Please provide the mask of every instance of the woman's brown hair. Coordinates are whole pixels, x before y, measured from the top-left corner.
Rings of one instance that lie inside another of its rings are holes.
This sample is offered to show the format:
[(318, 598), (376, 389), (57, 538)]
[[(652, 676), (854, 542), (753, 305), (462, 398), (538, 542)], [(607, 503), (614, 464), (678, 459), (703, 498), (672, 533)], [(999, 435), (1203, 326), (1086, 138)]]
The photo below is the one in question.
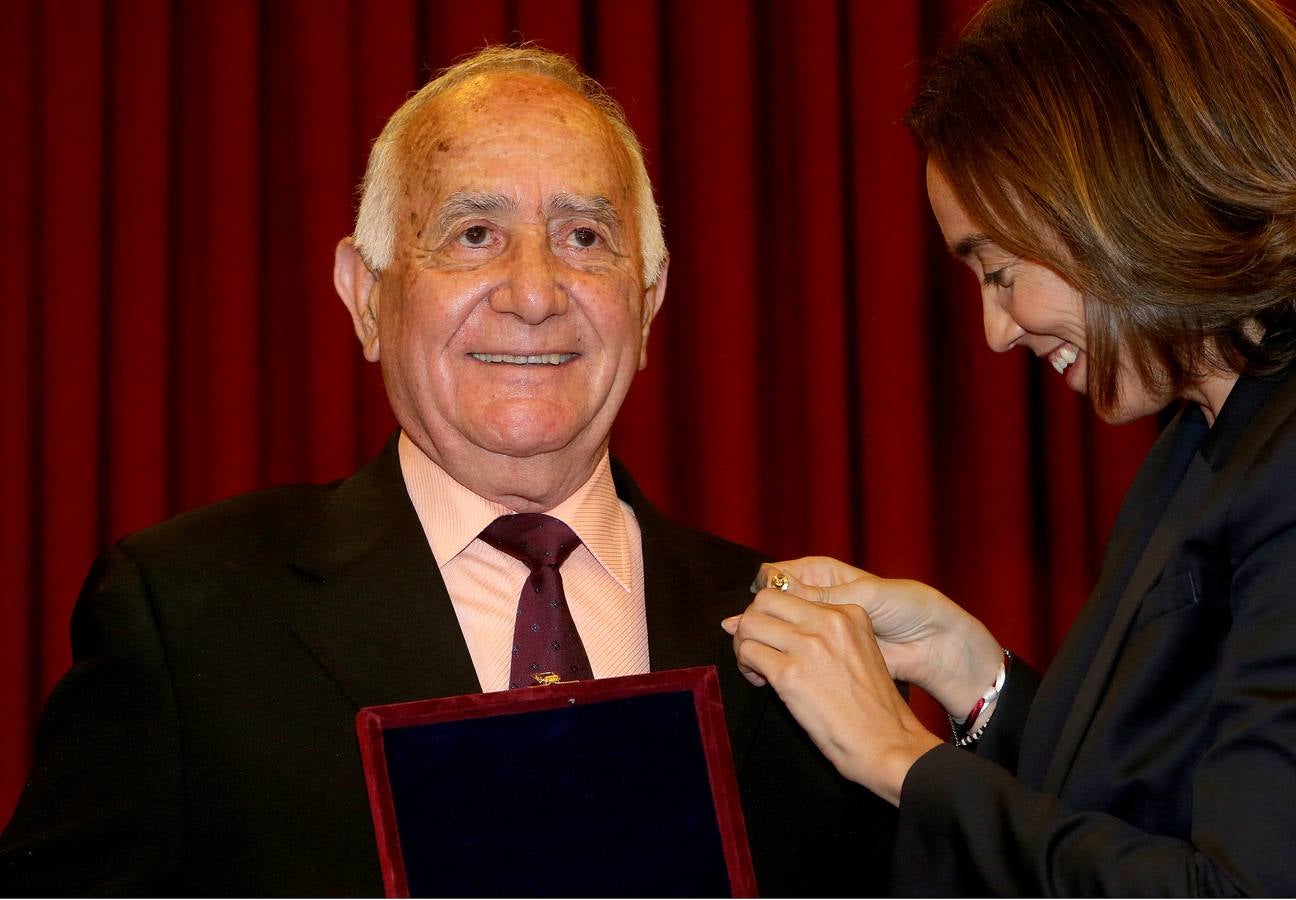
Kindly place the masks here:
[(1270, 0), (993, 0), (980, 10), (961, 39), (929, 68), (907, 122), (977, 224), (1007, 251), (1048, 265), (1076, 286), (1085, 297), (1090, 393), (1100, 410), (1117, 405), (1118, 348), (1123, 346), (1144, 384), (1177, 394), (1212, 367), (1272, 375), (1296, 360), (1296, 27)]

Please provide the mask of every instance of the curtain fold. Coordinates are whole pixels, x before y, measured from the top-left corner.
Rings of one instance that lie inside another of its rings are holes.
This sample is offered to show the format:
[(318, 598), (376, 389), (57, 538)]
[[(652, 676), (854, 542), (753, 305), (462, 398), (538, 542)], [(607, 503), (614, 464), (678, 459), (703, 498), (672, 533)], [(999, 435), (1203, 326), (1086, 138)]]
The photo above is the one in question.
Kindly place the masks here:
[(388, 115), (432, 73), (488, 42), (530, 40), (575, 56), (622, 101), (645, 146), (671, 248), (669, 288), (642, 373), (616, 426), (613, 445), (660, 507), (680, 520), (782, 556), (831, 553), (890, 576), (926, 578), (984, 618), (1002, 640), (1036, 663), (1047, 663), (1092, 582), (1116, 507), (1157, 427), (1152, 420), (1107, 428), (1038, 361), (985, 349), (976, 284), (946, 256), (925, 205), (922, 162), (900, 122), (924, 58), (965, 19), (971, 4), (944, 0), (897, 3), (644, 0), (483, 0), (469, 5), (406, 0), (294, 0), (259, 4), (244, 0), (14, 0), (0, 35), (0, 97), (11, 129), (0, 145), (0, 262), (10, 299), (0, 345), (5, 427), (0, 434), (0, 617), (0, 819), (6, 821), (28, 768), (37, 714), (48, 690), (69, 665), (68, 622), (83, 577), (104, 545), (160, 519), (248, 489), (344, 477), (377, 450), (394, 425), (376, 367), (366, 364), (330, 278), (335, 242), (349, 231), (368, 148)]

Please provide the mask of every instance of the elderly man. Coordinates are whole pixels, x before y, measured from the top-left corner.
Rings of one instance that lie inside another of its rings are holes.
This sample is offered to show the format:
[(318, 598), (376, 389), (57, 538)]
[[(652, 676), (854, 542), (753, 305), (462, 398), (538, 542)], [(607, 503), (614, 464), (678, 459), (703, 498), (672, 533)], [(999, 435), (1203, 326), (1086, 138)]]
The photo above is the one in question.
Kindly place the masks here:
[[(367, 358), (380, 363), (400, 431), (376, 460), (339, 485), (282, 489), (237, 498), (132, 535), (108, 551), (92, 571), (72, 622), (76, 665), (55, 690), (41, 724), (36, 769), (0, 848), (0, 893), (364, 894), (380, 893), (382, 884), (353, 723), (359, 706), (525, 686), (533, 674), (600, 677), (711, 663), (718, 664), (758, 879), (765, 894), (873, 893), (882, 885), (891, 827), (877, 802), (848, 786), (815, 751), (775, 697), (740, 678), (719, 620), (743, 607), (760, 559), (750, 550), (669, 524), (607, 455), (609, 429), (636, 372), (645, 365), (647, 333), (665, 292), (667, 261), (655, 206), (637, 142), (613, 100), (562, 56), (494, 47), (453, 68), (410, 99), (392, 118), (372, 151), (355, 235), (338, 246), (335, 279)], [(527, 608), (527, 537), (563, 555), (558, 589), (541, 608)]]

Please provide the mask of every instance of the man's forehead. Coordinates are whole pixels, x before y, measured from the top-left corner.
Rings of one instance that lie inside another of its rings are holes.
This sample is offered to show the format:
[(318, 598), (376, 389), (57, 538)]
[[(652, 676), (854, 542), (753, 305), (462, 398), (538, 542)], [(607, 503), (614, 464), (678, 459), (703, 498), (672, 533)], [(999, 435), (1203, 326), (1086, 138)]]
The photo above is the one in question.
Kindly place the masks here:
[(562, 134), (566, 140), (605, 143), (607, 150), (620, 150), (617, 138), (607, 118), (578, 92), (548, 77), (526, 73), (496, 73), (477, 76), (434, 97), (420, 112), (408, 129), (405, 142), (409, 157), (416, 159), (456, 153), (472, 143), (490, 139), (523, 142), (535, 137), (537, 131)]
[(577, 92), (549, 78), (527, 74), (507, 73), (477, 77), (434, 98), (411, 125), (405, 141), (405, 176), (413, 204), (442, 203), (448, 197), (467, 193), (500, 194), (522, 204), (524, 186), (544, 183), (549, 188), (539, 200), (550, 205), (557, 193), (601, 199), (620, 207), (632, 197), (630, 167), (625, 149), (605, 116)]

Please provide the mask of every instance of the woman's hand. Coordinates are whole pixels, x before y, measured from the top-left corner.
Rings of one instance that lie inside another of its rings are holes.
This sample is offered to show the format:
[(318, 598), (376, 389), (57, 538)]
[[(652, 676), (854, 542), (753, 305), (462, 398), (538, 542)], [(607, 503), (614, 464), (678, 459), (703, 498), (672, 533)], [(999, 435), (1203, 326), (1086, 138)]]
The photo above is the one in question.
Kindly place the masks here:
[[(851, 604), (863, 609), (891, 677), (923, 688), (954, 717), (963, 717), (994, 679), (1002, 660), (1001, 646), (983, 624), (934, 588), (917, 581), (881, 578), (828, 557), (809, 557), (762, 566), (752, 589), (760, 590), (779, 572), (788, 579), (787, 592), (807, 600), (834, 605)], [(759, 676), (750, 679), (761, 684)]]
[(923, 728), (896, 689), (863, 608), (858, 605), (817, 603), (773, 589), (760, 590), (744, 614), (724, 620), (725, 630), (734, 635), (736, 653), (741, 667), (766, 679), (829, 761), (844, 775), (897, 805), (905, 776), (916, 759), (942, 741)]

